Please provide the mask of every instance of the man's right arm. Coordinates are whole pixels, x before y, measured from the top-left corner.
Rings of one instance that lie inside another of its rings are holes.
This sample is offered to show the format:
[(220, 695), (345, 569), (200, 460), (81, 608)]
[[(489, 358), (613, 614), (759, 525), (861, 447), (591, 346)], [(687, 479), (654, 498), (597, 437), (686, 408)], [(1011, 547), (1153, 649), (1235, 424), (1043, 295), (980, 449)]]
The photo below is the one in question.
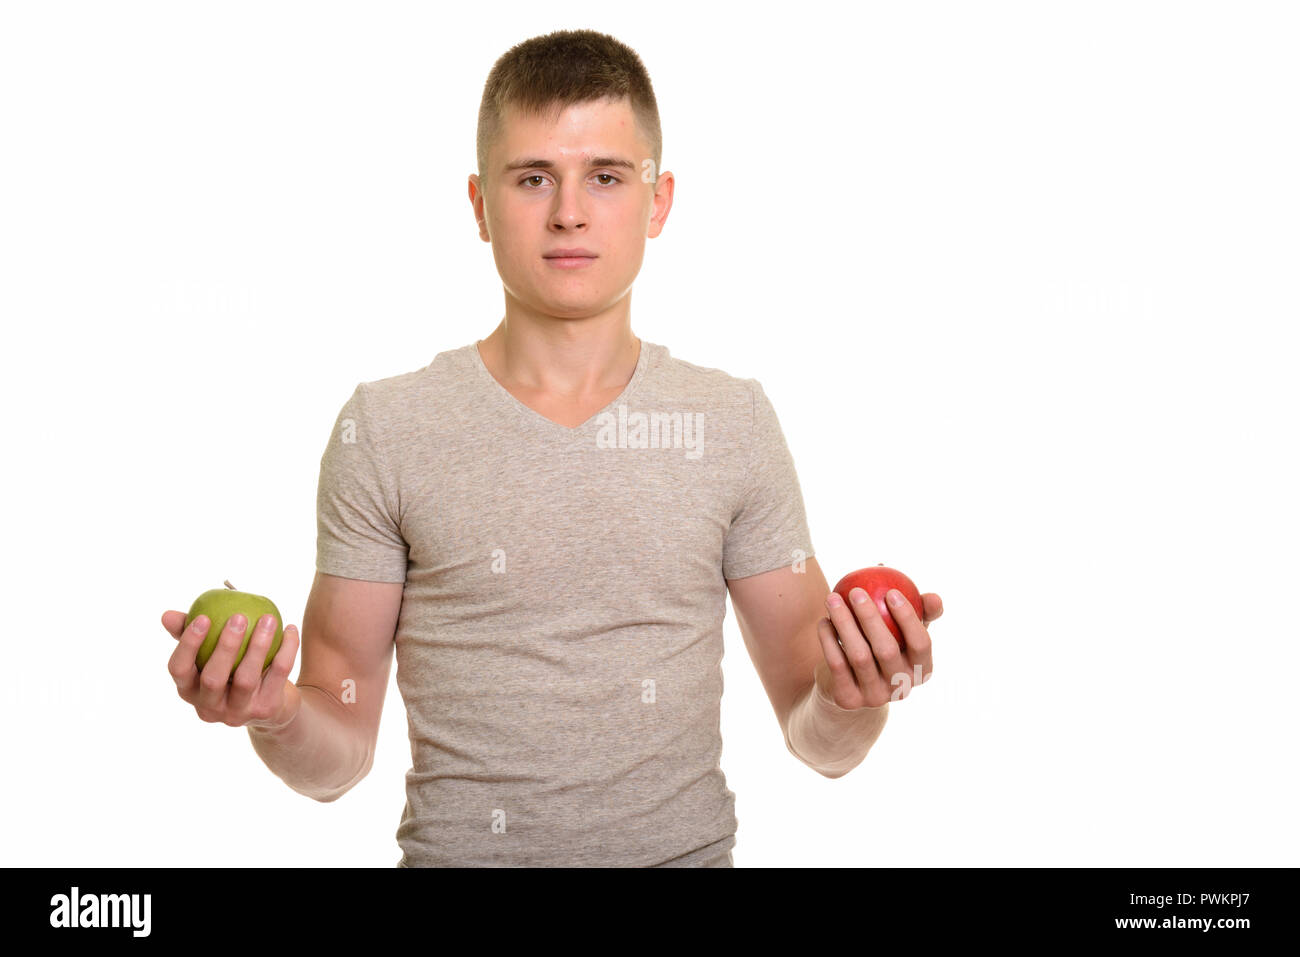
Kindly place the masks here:
[(286, 715), (247, 725), (252, 745), (267, 767), (296, 791), (323, 802), (334, 801), (361, 780), (371, 769), (392, 659), (404, 585), (400, 583), (370, 582), (317, 573), (303, 618), (302, 663), (296, 687), (286, 687)]
[(296, 791), (321, 802), (333, 801), (345, 793), (368, 773), (373, 759), (373, 745), (366, 739), (359, 724), (346, 713), (346, 706), (323, 689), (308, 685), (297, 685), (299, 704), (284, 725), (248, 723), (247, 727), (253, 748), (270, 770)]

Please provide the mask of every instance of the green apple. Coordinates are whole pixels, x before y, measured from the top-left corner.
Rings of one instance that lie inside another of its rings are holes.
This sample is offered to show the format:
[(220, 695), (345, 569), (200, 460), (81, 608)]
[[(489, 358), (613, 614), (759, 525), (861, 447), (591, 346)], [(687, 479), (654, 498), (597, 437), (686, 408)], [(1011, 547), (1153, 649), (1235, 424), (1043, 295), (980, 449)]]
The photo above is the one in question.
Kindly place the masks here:
[(196, 657), (197, 667), (201, 670), (215, 649), (228, 619), (237, 613), (244, 615), (246, 620), (245, 634), (231, 670), (231, 675), (242, 660), (250, 642), (253, 632), (262, 616), (269, 613), (275, 617), (276, 629), (262, 669), (269, 667), (281, 644), (283, 633), (282, 617), (274, 603), (266, 597), (236, 590), (227, 580), (224, 588), (206, 591), (195, 600), (188, 613), (185, 624), (187, 628), (200, 615), (207, 616), (211, 624)]

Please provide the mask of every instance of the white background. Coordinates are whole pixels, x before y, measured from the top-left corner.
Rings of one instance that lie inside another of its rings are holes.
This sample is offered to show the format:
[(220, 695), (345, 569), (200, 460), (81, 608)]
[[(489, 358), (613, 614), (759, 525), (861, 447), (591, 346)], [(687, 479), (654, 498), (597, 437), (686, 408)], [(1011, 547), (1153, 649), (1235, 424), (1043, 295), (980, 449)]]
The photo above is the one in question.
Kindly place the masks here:
[(897, 705), (868, 759), (843, 779), (825, 780), (790, 756), (728, 610), (722, 765), (738, 803), (737, 865), (1297, 865), (1296, 720), (1295, 334), (1300, 233), (1297, 22), (1285, 3), (614, 4), (562, 13), (551, 4), (229, 3), (6, 3), (0, 16), (0, 305), (4, 314), (5, 600), (3, 863), (18, 865), (394, 865), (409, 755), (405, 714), (393, 679), (373, 772), (340, 801), (322, 805), (291, 791), (263, 766), (242, 730), (202, 722), (177, 696), (166, 666), (173, 644), (158, 618), (225, 580), (270, 597), (298, 625), (314, 571), (316, 478), (325, 441), (355, 384), (421, 368), (440, 352), (488, 335), (503, 314), (501, 283), (466, 198), (481, 87), (494, 60), (514, 43), (557, 28), (596, 28), (638, 51), (654, 81), (676, 196), (664, 234), (650, 242), (633, 297), (633, 331), (685, 360), (763, 382), (796, 458), (817, 556), (829, 579), (883, 561), (943, 596), (947, 614), (933, 626), (936, 677)]

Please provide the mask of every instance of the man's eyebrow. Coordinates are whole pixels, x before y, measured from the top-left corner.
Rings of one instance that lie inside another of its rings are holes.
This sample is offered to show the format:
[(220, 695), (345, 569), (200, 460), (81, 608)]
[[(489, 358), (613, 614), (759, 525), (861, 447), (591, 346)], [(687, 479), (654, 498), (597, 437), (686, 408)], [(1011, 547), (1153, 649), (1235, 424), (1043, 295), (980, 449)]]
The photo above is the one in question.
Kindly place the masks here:
[[(504, 167), (503, 172), (508, 173), (515, 170), (536, 168), (547, 169), (554, 169), (556, 164), (549, 160), (538, 158), (526, 158), (509, 163)], [(588, 163), (589, 167), (608, 166), (620, 167), (635, 171), (636, 167), (632, 162), (622, 157), (608, 156), (592, 157)]]

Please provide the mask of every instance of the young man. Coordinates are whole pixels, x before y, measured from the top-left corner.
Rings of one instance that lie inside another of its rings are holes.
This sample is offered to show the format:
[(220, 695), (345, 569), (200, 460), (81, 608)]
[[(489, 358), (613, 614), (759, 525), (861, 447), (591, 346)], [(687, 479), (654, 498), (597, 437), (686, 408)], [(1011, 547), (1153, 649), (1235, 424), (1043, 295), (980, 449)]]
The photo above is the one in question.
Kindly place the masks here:
[[(870, 601), (849, 611), (831, 592), (815, 560), (796, 473), (773, 408), (758, 382), (686, 362), (631, 332), (630, 293), (648, 238), (660, 235), (672, 205), (673, 176), (660, 170), (661, 133), (651, 84), (636, 53), (610, 37), (584, 30), (530, 39), (505, 53), (489, 74), (479, 116), (478, 171), (468, 182), (481, 240), (490, 243), (505, 290), (505, 315), (487, 338), (440, 354), (420, 370), (359, 385), (341, 410), (320, 465), (317, 578), (304, 617), (303, 663), (297, 685), (287, 680), (298, 641), (292, 625), (267, 675), (242, 664), (224, 689), (244, 625), (228, 629), (199, 681), (192, 669), (201, 634), (181, 633), (172, 673), (204, 719), (248, 726), (256, 752), (290, 786), (321, 801), (335, 800), (369, 772), (394, 648), (413, 750), (398, 838), (404, 866), (731, 866), (736, 827), (733, 796), (719, 767), (722, 628), (728, 589), (743, 636), (792, 754), (828, 777), (840, 776), (862, 761), (886, 721), (894, 674), (932, 671), (927, 623), (941, 613), (938, 595), (926, 595), (924, 620), (906, 606), (895, 612), (907, 639), (900, 649)], [(260, 627), (244, 660), (262, 662), (270, 633)]]

